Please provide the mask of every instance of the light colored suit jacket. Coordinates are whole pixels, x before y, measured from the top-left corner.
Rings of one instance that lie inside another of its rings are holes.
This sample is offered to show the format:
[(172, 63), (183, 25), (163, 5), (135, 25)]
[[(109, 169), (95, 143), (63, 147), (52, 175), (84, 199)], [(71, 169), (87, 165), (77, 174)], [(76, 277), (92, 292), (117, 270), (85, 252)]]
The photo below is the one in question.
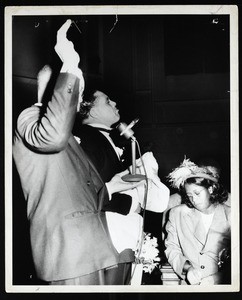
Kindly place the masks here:
[(52, 98), (46, 109), (38, 106), (33, 106), (23, 111), (19, 117), (13, 147), (13, 155), (20, 178), (24, 194), (27, 201), (27, 215), (30, 222), (30, 234), (33, 257), (37, 275), (41, 279), (47, 281), (63, 280), (80, 276), (114, 265), (118, 263), (118, 253), (111, 243), (105, 215), (101, 210), (103, 201), (108, 198), (108, 193), (106, 188), (95, 168), (88, 160), (85, 154), (71, 133), (76, 111), (78, 99), (79, 81), (75, 75), (61, 73), (58, 78)]
[(167, 221), (166, 230), (168, 234), (165, 244), (166, 248), (165, 253), (168, 259), (168, 261), (179, 276), (183, 278), (182, 271), (185, 261), (188, 259), (195, 268), (200, 268), (202, 275), (202, 279), (218, 272), (219, 251), (230, 247), (231, 226), (230, 217), (230, 207), (224, 204), (218, 204), (216, 207), (213, 219), (207, 235), (205, 234), (205, 230), (203, 226), (200, 213), (195, 208), (188, 208), (184, 203), (171, 209), (168, 222)]

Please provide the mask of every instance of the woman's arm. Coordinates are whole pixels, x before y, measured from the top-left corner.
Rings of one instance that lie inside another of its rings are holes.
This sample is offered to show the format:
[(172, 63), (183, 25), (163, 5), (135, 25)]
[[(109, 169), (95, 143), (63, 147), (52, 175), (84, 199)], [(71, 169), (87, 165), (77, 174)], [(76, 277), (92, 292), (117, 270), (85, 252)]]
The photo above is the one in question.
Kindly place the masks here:
[(178, 234), (176, 228), (176, 211), (173, 209), (171, 209), (169, 215), (169, 219), (166, 226), (167, 236), (165, 243), (166, 248), (165, 253), (168, 260), (168, 261), (174, 270), (181, 278), (185, 279), (185, 276), (183, 268), (184, 268), (185, 264), (188, 260), (182, 253), (181, 247), (180, 247)]

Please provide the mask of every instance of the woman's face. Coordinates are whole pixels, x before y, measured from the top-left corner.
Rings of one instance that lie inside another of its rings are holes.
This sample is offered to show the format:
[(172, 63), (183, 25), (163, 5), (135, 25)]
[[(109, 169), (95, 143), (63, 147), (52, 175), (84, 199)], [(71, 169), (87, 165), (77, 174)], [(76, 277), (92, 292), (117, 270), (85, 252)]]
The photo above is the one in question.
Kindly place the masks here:
[(185, 184), (185, 190), (188, 197), (191, 203), (193, 204), (194, 208), (201, 212), (206, 213), (208, 214), (213, 212), (214, 206), (210, 201), (210, 194), (207, 188), (192, 183), (190, 184)]

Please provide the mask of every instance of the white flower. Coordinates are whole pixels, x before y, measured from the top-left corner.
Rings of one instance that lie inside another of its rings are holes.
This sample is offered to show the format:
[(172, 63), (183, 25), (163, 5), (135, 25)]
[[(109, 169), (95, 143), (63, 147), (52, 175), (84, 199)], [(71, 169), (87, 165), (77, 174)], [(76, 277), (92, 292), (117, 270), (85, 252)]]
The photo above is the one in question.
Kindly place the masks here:
[(158, 255), (159, 255), (159, 250), (157, 249), (158, 245), (157, 238), (153, 237), (152, 239), (150, 233), (144, 233), (144, 237), (142, 246), (140, 254), (138, 249), (135, 254), (137, 262), (143, 264), (143, 271), (146, 272), (151, 273), (154, 269), (159, 263), (160, 259)]

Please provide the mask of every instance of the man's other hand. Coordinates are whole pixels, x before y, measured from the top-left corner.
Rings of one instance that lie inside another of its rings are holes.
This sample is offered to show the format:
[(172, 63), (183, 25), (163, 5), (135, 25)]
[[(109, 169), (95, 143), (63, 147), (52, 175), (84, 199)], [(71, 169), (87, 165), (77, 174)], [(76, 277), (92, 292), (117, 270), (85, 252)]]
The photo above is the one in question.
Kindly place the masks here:
[(122, 172), (117, 174), (107, 183), (106, 183), (109, 193), (112, 194), (118, 192), (126, 191), (127, 190), (132, 189), (140, 185), (144, 184), (144, 182), (143, 180), (138, 182), (127, 182), (122, 179), (123, 176), (129, 174), (129, 172), (130, 171), (126, 170)]

